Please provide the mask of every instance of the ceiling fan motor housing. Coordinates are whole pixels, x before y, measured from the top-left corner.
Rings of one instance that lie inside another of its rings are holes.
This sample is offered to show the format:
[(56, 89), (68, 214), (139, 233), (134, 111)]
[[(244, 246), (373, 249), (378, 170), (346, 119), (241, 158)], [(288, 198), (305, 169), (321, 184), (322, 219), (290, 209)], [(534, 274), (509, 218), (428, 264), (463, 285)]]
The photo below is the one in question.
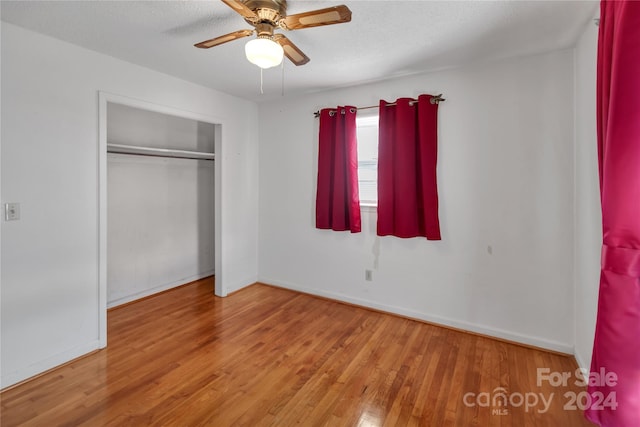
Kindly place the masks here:
[(259, 19), (256, 21), (251, 18), (244, 18), (249, 24), (254, 25), (262, 23), (268, 23), (274, 26), (278, 25), (278, 23), (286, 14), (287, 5), (286, 0), (247, 0), (242, 2), (250, 9), (255, 12)]

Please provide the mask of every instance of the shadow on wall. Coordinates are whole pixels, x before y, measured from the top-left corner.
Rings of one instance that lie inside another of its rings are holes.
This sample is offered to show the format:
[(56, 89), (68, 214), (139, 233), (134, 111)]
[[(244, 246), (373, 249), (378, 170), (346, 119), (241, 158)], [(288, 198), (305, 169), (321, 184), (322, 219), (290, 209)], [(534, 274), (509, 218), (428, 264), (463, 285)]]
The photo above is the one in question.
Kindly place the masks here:
[[(215, 270), (215, 169), (215, 161), (197, 160), (197, 225), (198, 271)], [(209, 123), (197, 122), (197, 133), (196, 150), (202, 152), (215, 153), (215, 127), (220, 125), (214, 125)], [(213, 269), (210, 267), (214, 265)]]

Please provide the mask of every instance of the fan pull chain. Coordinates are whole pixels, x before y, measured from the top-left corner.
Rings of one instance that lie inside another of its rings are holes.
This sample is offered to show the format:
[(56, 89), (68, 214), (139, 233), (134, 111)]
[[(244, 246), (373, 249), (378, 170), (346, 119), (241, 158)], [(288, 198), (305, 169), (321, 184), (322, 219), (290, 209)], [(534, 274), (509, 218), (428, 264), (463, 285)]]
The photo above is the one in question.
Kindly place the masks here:
[(264, 69), (260, 68), (260, 90), (261, 94), (264, 94), (263, 89), (263, 70)]
[(282, 67), (282, 73), (281, 92), (281, 96), (284, 97), (285, 90), (284, 87), (285, 74), (284, 70), (285, 66), (285, 61), (283, 60), (281, 64), (282, 64), (281, 69)]

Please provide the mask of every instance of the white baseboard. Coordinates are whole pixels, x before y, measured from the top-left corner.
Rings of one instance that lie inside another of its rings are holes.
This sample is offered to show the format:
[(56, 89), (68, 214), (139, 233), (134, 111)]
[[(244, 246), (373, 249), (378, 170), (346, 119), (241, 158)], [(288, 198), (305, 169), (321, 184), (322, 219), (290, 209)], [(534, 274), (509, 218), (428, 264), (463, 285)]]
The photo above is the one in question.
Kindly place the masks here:
[(100, 348), (99, 339), (84, 345), (75, 347), (63, 352), (47, 358), (20, 369), (16, 371), (4, 374), (0, 378), (0, 390), (40, 374), (72, 360), (80, 357)]
[(210, 270), (164, 284), (155, 287), (133, 294), (110, 301), (107, 302), (107, 308), (112, 308), (127, 303), (161, 292), (204, 278), (209, 276), (214, 275), (214, 270)]
[(259, 282), (288, 289), (332, 299), (395, 314), (425, 321), (431, 323), (463, 330), (493, 337), (524, 344), (567, 354), (574, 355), (574, 349), (573, 345), (558, 342), (538, 337), (534, 337), (519, 333), (486, 326), (430, 314), (400, 307), (379, 303), (342, 294), (302, 286), (269, 278), (260, 278)]
[(230, 283), (224, 283), (225, 296), (230, 293), (232, 293), (251, 285), (256, 283), (258, 281), (257, 276), (251, 276), (241, 280)]

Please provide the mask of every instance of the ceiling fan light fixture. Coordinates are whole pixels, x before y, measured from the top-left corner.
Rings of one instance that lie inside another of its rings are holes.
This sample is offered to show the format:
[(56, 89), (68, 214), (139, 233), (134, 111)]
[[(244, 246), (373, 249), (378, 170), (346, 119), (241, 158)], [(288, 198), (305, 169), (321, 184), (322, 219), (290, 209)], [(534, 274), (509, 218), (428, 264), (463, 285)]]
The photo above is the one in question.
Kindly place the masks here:
[(248, 60), (259, 67), (265, 69), (277, 66), (282, 62), (284, 51), (281, 45), (269, 38), (255, 38), (246, 43), (245, 48), (245, 53)]

